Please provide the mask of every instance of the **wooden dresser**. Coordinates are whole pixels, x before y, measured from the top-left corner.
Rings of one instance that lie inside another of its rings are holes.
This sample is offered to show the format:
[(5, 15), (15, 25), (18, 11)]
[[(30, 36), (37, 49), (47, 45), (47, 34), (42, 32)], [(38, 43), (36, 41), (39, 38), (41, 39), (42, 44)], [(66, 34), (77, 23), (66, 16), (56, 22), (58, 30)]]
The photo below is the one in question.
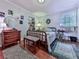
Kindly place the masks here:
[(3, 30), (2, 33), (2, 48), (4, 48), (12, 44), (14, 44), (18, 42), (19, 41), (20, 43), (20, 31), (15, 30), (17, 29), (12, 29), (10, 30)]

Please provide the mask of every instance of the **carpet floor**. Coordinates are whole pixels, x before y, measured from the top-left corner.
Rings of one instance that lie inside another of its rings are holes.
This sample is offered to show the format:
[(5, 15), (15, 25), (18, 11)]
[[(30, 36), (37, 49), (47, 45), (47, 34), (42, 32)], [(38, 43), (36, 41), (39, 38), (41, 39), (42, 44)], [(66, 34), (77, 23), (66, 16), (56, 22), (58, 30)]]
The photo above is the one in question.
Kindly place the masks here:
[(18, 45), (15, 45), (15, 46), (8, 48), (2, 51), (4, 56), (4, 59), (38, 59), (36, 56), (31, 54), (28, 50), (26, 51)]
[(77, 58), (79, 59), (79, 47), (76, 47), (76, 45), (73, 45), (73, 48), (76, 53)]

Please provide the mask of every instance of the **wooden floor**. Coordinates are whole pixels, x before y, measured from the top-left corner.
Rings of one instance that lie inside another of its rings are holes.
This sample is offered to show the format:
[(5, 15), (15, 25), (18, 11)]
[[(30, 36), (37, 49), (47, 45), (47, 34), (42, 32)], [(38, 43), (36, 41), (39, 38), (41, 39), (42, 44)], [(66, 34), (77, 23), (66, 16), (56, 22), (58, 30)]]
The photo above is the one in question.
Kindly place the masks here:
[[(56, 58), (52, 56), (45, 51), (41, 49), (40, 50), (37, 46), (36, 51), (36, 53), (33, 52), (35, 51), (32, 52), (29, 50), (32, 54), (36, 56), (40, 59), (56, 59)], [(25, 48), (24, 47), (22, 42), (21, 45), (24, 49), (29, 49), (27, 47), (27, 44)], [(31, 48), (30, 49), (35, 49), (33, 48), (29, 47)]]
[(2, 54), (2, 49), (0, 47), (0, 59), (4, 59), (3, 52)]
[(35, 54), (38, 58), (39, 56), (39, 59), (56, 59), (56, 58), (50, 55), (42, 50), (40, 50)]

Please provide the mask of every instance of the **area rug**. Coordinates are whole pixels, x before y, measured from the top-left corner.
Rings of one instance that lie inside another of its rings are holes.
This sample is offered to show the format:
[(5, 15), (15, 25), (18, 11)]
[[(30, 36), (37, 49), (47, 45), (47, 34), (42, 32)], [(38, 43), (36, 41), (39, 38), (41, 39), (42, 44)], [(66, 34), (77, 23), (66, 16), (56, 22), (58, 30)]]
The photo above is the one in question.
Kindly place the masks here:
[(4, 59), (38, 59), (38, 58), (30, 53), (29, 52), (28, 50), (26, 51), (18, 45), (11, 47), (4, 50), (3, 51)]
[(78, 59), (79, 59), (79, 46), (77, 46), (73, 44), (73, 47), (76, 53)]
[(64, 43), (58, 42), (57, 43), (57, 44), (53, 52), (53, 54), (57, 55), (58, 57), (58, 59), (77, 59), (76, 53), (75, 52), (72, 46), (72, 45)]

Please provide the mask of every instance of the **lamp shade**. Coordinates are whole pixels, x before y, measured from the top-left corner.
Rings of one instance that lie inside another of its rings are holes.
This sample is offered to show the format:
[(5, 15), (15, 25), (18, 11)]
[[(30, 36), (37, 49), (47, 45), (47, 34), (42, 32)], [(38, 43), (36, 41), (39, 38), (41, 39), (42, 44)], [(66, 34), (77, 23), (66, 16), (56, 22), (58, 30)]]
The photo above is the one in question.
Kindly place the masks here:
[(40, 27), (41, 25), (41, 23), (38, 23), (37, 26)]
[(45, 0), (38, 0), (39, 3), (44, 3)]

